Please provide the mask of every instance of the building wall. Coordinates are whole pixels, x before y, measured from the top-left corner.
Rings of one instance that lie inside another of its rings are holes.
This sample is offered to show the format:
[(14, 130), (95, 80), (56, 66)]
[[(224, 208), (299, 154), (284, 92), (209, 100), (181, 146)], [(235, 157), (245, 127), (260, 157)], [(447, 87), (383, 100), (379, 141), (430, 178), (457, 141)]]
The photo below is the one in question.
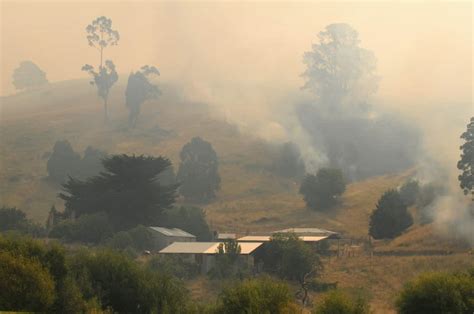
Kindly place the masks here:
[(195, 238), (184, 237), (168, 236), (158, 232), (154, 232), (155, 242), (155, 246), (154, 250), (160, 250), (166, 247), (175, 242), (195, 242)]

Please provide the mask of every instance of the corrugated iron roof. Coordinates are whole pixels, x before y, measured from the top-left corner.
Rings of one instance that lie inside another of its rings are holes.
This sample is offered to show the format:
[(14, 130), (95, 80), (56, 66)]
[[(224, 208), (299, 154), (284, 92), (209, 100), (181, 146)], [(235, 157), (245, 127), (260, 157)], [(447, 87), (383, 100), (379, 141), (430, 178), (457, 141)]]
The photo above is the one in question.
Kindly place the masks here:
[[(160, 253), (169, 254), (216, 254), (218, 250), (218, 247), (221, 242), (175, 242), (158, 252)], [(241, 250), (240, 254), (245, 255), (252, 253), (256, 249), (264, 243), (258, 242), (253, 242), (251, 243), (239, 243)]]
[(274, 233), (286, 233), (290, 232), (295, 233), (299, 235), (305, 234), (320, 235), (325, 235), (336, 234), (336, 232), (330, 231), (325, 229), (317, 228), (287, 228), (289, 229), (285, 229), (273, 232)]
[[(271, 238), (271, 236), (245, 236), (240, 238), (239, 237), (238, 241), (247, 242), (269, 242)], [(329, 236), (325, 235), (327, 236), (299, 236), (299, 238), (305, 242), (317, 242), (325, 239), (329, 237)]]
[(181, 237), (196, 238), (195, 236), (187, 232), (177, 228), (173, 228), (157, 227), (148, 227), (151, 229), (155, 231), (163, 234), (167, 236), (174, 237)]
[(226, 239), (236, 239), (236, 234), (234, 233), (220, 233), (217, 235), (217, 239), (221, 240)]

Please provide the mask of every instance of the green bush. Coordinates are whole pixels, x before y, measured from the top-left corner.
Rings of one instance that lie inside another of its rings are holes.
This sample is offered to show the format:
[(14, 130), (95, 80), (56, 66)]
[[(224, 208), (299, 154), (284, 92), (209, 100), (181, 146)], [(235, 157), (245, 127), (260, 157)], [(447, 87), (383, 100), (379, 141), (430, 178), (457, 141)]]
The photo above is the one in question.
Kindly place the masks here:
[(216, 313), (232, 314), (249, 313), (270, 313), (274, 314), (283, 313), (288, 313), (291, 306), (291, 295), (288, 286), (282, 282), (265, 277), (257, 279), (248, 279), (227, 287), (223, 290), (219, 296), (219, 306)]
[(333, 206), (337, 203), (337, 199), (345, 190), (346, 185), (341, 171), (340, 169), (322, 168), (318, 170), (316, 175), (309, 174), (305, 176), (301, 185), (299, 193), (304, 196), (304, 200), (308, 208), (316, 210), (324, 210)]
[(368, 304), (364, 299), (360, 298), (355, 299), (350, 297), (338, 290), (335, 290), (328, 293), (317, 303), (312, 312), (314, 314), (366, 314), (370, 313), (370, 308)]
[(198, 275), (200, 270), (198, 264), (194, 262), (188, 261), (187, 259), (180, 256), (172, 255), (162, 255), (154, 255), (148, 263), (148, 267), (150, 270), (165, 274), (169, 274), (181, 279), (189, 279), (194, 277)]
[(71, 269), (74, 273), (74, 278), (80, 278), (79, 285), (87, 299), (98, 297), (103, 310), (111, 307), (112, 311), (134, 313), (147, 313), (151, 312), (164, 313), (180, 313), (187, 307), (187, 294), (181, 283), (169, 276), (150, 271), (145, 269), (123, 254), (110, 251), (98, 251), (95, 255), (84, 252), (78, 253), (71, 261)]
[(0, 311), (45, 311), (49, 309), (53, 303), (55, 295), (54, 286), (54, 282), (48, 271), (37, 261), (20, 256), (16, 256), (10, 253), (4, 252), (0, 252)]
[(373, 238), (377, 239), (394, 238), (401, 234), (405, 230), (413, 224), (413, 219), (411, 215), (408, 211), (406, 205), (403, 201), (398, 192), (394, 190), (387, 190), (382, 196), (377, 203), (376, 208), (371, 214), (369, 224), (369, 233)]
[(321, 267), (321, 263), (318, 256), (314, 252), (311, 247), (298, 238), (297, 234), (291, 233), (273, 234), (270, 242), (267, 243), (264, 253), (263, 258), (265, 269), (267, 271), (275, 274), (284, 279), (296, 280), (301, 283), (305, 281), (305, 276), (310, 273), (314, 276)]
[(44, 228), (37, 224), (33, 223), (26, 218), (26, 214), (22, 211), (14, 207), (2, 207), (0, 210), (0, 232), (17, 232), (23, 234), (28, 234), (32, 236), (37, 237), (44, 236), (45, 232)]
[(206, 220), (205, 213), (203, 209), (196, 207), (176, 207), (165, 211), (163, 217), (163, 226), (173, 228), (179, 228), (196, 236), (198, 241), (208, 241), (212, 239), (212, 234), (208, 224)]
[(411, 313), (427, 314), (448, 313), (474, 313), (474, 269), (469, 273), (459, 273), (455, 274), (443, 273), (427, 273), (422, 275), (406, 284), (399, 296), (396, 305), (400, 314)]
[(75, 242), (92, 243), (96, 244), (109, 237), (112, 235), (112, 229), (107, 216), (105, 213), (96, 213), (98, 214), (84, 215), (75, 220), (65, 220), (59, 223), (50, 231), (49, 236), (52, 238), (56, 238), (71, 242)]

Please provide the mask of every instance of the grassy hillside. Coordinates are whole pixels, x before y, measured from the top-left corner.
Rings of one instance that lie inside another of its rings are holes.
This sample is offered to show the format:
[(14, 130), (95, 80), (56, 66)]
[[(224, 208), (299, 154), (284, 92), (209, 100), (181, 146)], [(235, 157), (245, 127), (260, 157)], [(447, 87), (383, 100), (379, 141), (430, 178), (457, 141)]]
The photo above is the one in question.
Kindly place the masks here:
[[(407, 178), (411, 172), (376, 177), (348, 185), (339, 207), (324, 213), (307, 210), (298, 191), (299, 183), (276, 175), (267, 170), (272, 162), (272, 147), (262, 140), (241, 132), (222, 118), (211, 114), (205, 104), (190, 102), (179, 96), (179, 92), (169, 86), (163, 86), (163, 96), (157, 100), (144, 105), (136, 129), (127, 129), (127, 113), (124, 103), (124, 85), (119, 85), (112, 88), (110, 100), (110, 122), (104, 126), (102, 105), (93, 86), (89, 86), (87, 81), (79, 80), (54, 84), (44, 90), (1, 98), (0, 135), (0, 205), (16, 206), (25, 211), (34, 220), (44, 222), (51, 204), (61, 208), (62, 204), (56, 196), (60, 187), (47, 180), (46, 166), (47, 154), (57, 140), (68, 139), (76, 150), (81, 152), (89, 145), (113, 153), (164, 155), (172, 159), (176, 170), (181, 147), (194, 136), (200, 136), (211, 142), (220, 159), (221, 189), (216, 200), (203, 206), (213, 228), (221, 231), (248, 232), (260, 232), (290, 227), (314, 226), (339, 231), (349, 238), (367, 240), (368, 218), (381, 194), (389, 188), (395, 188)], [(379, 313), (393, 310), (392, 301), (396, 292), (406, 280), (422, 270), (461, 269), (473, 264), (472, 256), (462, 252), (466, 251), (460, 241), (439, 234), (433, 225), (415, 226), (394, 241), (380, 241), (375, 243), (376, 249), (389, 250), (409, 249), (414, 250), (443, 249), (458, 250), (459, 254), (450, 256), (372, 257), (362, 256), (327, 260), (323, 277), (326, 281), (339, 281), (339, 286), (345, 289), (364, 289)], [(190, 286), (193, 291), (201, 291), (200, 287), (212, 286), (201, 278)], [(405, 276), (399, 275), (402, 268)]]

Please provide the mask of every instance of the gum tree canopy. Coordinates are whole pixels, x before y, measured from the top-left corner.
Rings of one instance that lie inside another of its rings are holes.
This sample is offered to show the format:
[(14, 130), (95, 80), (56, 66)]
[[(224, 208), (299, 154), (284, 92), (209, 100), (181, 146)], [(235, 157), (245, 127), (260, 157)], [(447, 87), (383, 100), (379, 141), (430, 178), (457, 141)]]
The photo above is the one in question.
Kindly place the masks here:
[(87, 72), (94, 79), (90, 83), (97, 86), (98, 94), (104, 101), (104, 117), (106, 122), (108, 119), (108, 115), (107, 102), (110, 89), (118, 79), (118, 75), (116, 71), (115, 64), (110, 60), (105, 60), (105, 67), (103, 64), (103, 59), (104, 49), (110, 46), (117, 45), (120, 38), (118, 31), (112, 29), (112, 20), (104, 16), (101, 16), (96, 19), (86, 27), (88, 44), (98, 50), (100, 54), (100, 61), (97, 71), (92, 65), (86, 64), (82, 67), (82, 70)]
[(472, 117), (469, 124), (467, 126), (467, 130), (460, 136), (465, 142), (460, 148), (462, 152), (461, 154), (461, 158), (457, 165), (458, 169), (462, 171), (458, 178), (460, 182), (460, 186), (463, 190), (466, 195), (470, 193), (472, 194), (472, 198), (474, 201), (474, 117)]

